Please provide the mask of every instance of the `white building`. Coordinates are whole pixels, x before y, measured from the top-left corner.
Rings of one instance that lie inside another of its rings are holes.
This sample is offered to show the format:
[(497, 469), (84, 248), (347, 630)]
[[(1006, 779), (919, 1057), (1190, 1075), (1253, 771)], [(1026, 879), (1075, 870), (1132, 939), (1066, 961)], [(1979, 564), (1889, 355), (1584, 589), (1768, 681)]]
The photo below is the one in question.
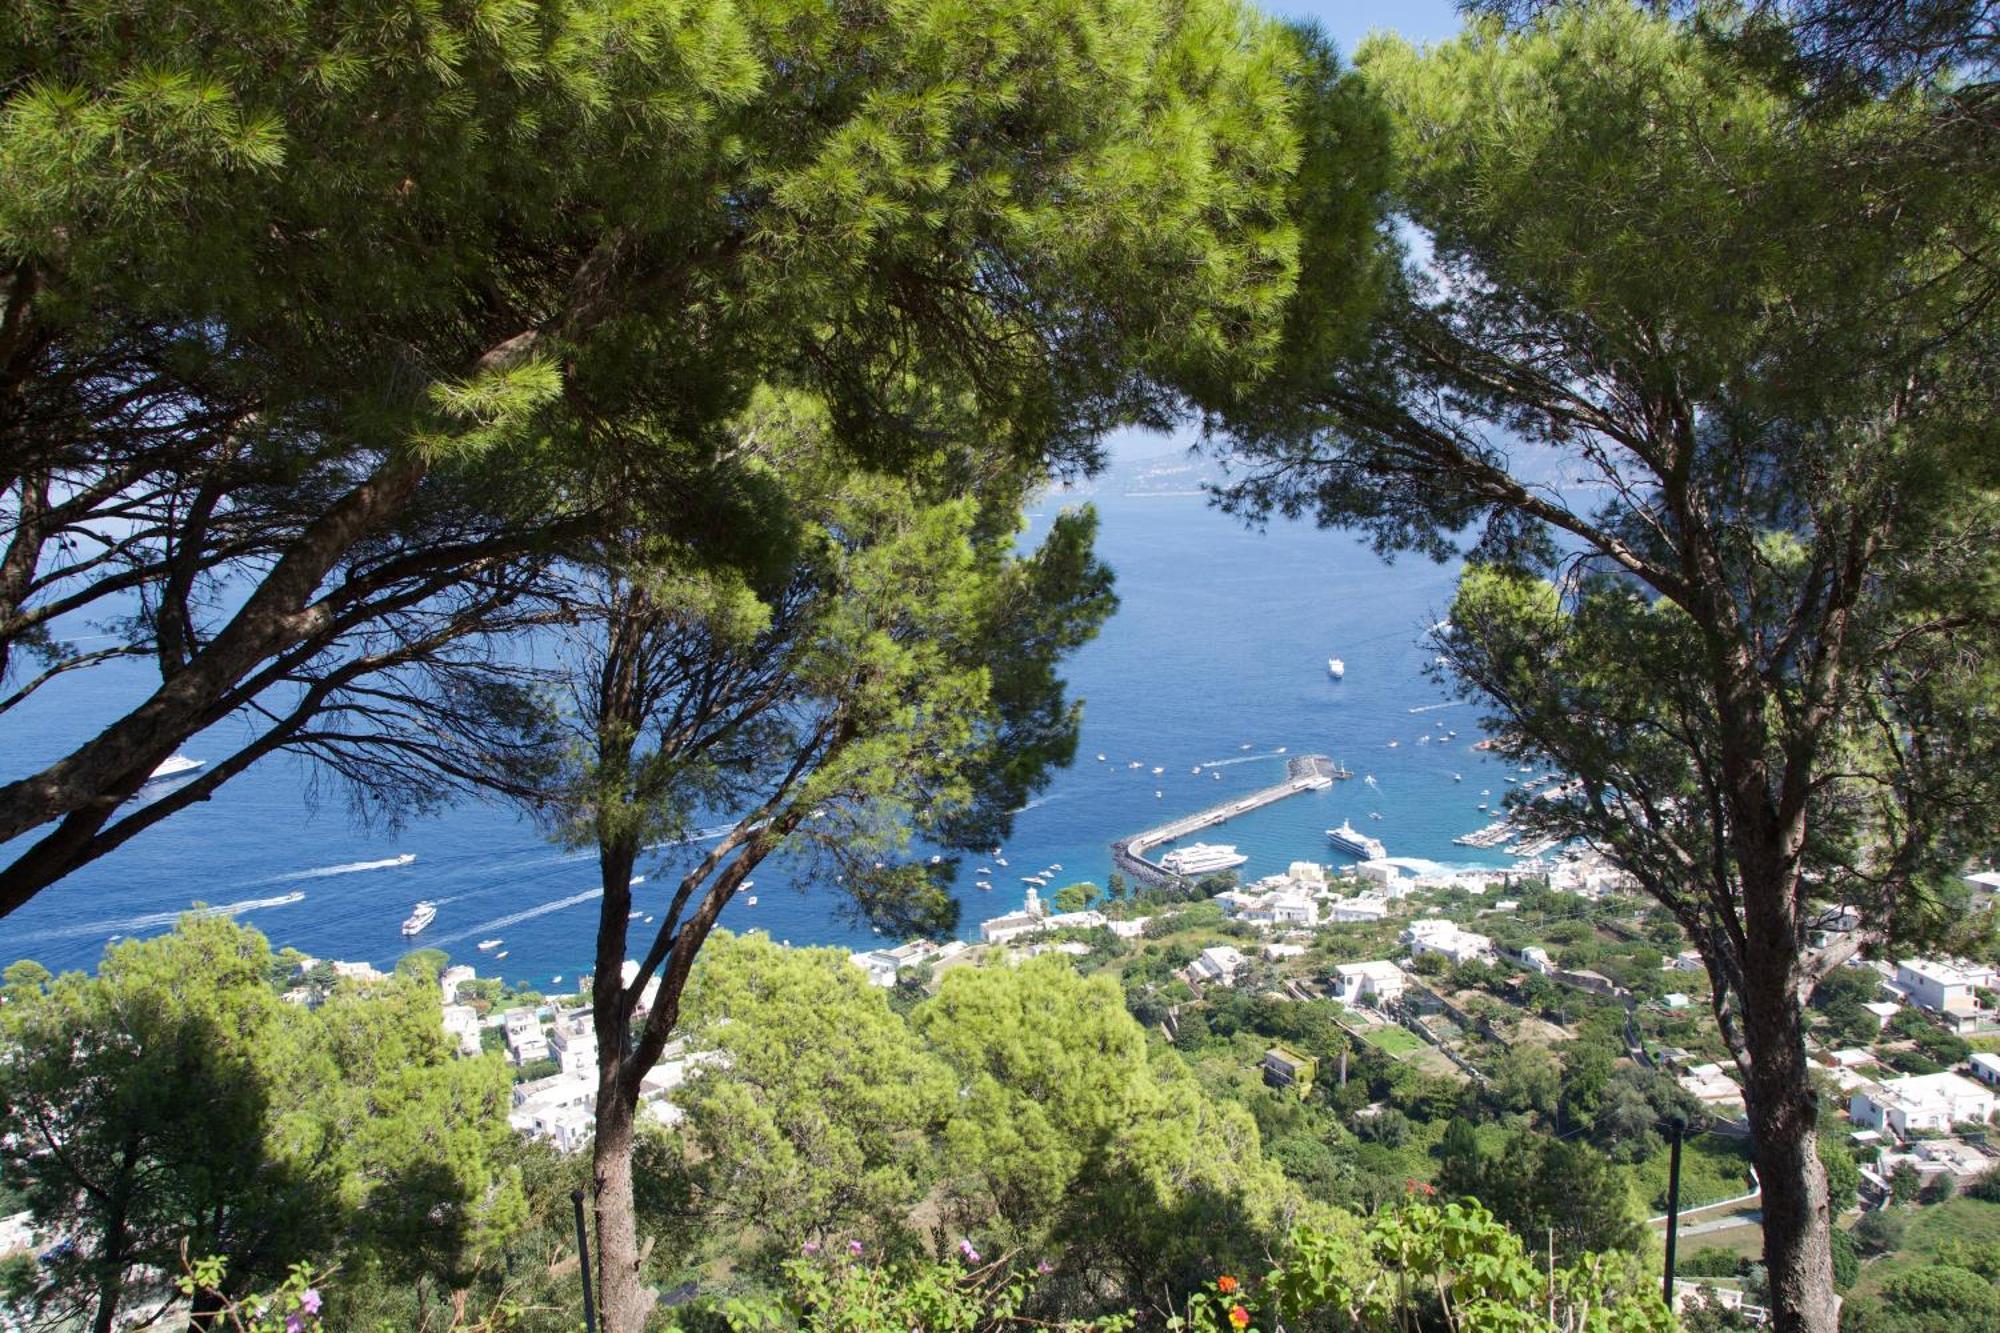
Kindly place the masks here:
[(519, 1066), (550, 1058), (550, 1046), (543, 1033), (539, 1019), (533, 1010), (522, 1007), (506, 1011), (503, 1020), (506, 1043), (513, 1063)]
[(1318, 924), (1318, 908), (1312, 897), (1305, 893), (1287, 888), (1260, 892), (1232, 890), (1217, 895), (1214, 899), (1230, 917), (1266, 929), (1278, 926), (1299, 926), (1310, 927)]
[(559, 1014), (551, 1025), (548, 1036), (550, 1055), (566, 1075), (596, 1077), (598, 1046), (590, 1012), (582, 1009)]
[(1289, 866), (1285, 876), (1295, 888), (1310, 893), (1325, 893), (1328, 888), (1328, 879), (1325, 865), (1306, 861), (1293, 861)]
[(1260, 952), (1266, 960), (1276, 962), (1303, 955), (1308, 946), (1296, 943), (1271, 942), (1263, 945)]
[(1124, 939), (1137, 939), (1142, 937), (1146, 925), (1153, 918), (1149, 916), (1124, 920), (1116, 920), (1108, 922), (1108, 927), (1117, 938)]
[(1199, 983), (1209, 983), (1231, 986), (1247, 959), (1242, 953), (1230, 946), (1215, 946), (1204, 949), (1189, 965), (1187, 971), (1189, 980)]
[(1388, 1004), (1400, 1001), (1407, 985), (1407, 977), (1394, 962), (1386, 959), (1365, 962), (1340, 964), (1335, 967), (1333, 997), (1349, 1004), (1361, 1003)]
[(1436, 954), (1455, 964), (1487, 958), (1492, 952), (1492, 942), (1488, 936), (1464, 930), (1451, 921), (1443, 919), (1420, 919), (1411, 922), (1402, 935), (1402, 941), (1412, 949), (1413, 955)]
[(1893, 989), (1907, 997), (1912, 1004), (1934, 1013), (1953, 1016), (1969, 1016), (1977, 1009), (1973, 992), (1976, 981), (1972, 975), (1951, 964), (1934, 960), (1918, 959), (1897, 961)]
[(481, 1050), (481, 1027), (478, 1011), (469, 1005), (451, 1004), (443, 1007), (443, 1028), (446, 1034), (456, 1040), (458, 1053), (468, 1056), (477, 1056)]
[(476, 970), (468, 965), (455, 965), (445, 969), (440, 977), (441, 1001), (448, 1006), (457, 1002), (459, 985), (476, 980)]
[(566, 1154), (581, 1150), (591, 1137), (597, 1080), (563, 1073), (517, 1085), (513, 1091), (514, 1108), (509, 1115), (509, 1125), (519, 1132), (548, 1140)]
[(1970, 1063), (1975, 1077), (1988, 1085), (2000, 1086), (2000, 1055), (1984, 1052), (1977, 1052), (1970, 1057)]
[(1883, 1129), (1904, 1137), (1917, 1130), (1947, 1131), (1954, 1123), (1967, 1122), (1985, 1123), (1996, 1108), (1993, 1090), (1950, 1071), (1936, 1074), (1904, 1077), (1857, 1090), (1850, 1099), (1849, 1118), (1864, 1129)]
[(1538, 945), (1529, 945), (1520, 950), (1519, 957), (1522, 964), (1538, 974), (1548, 975), (1554, 971), (1554, 965), (1546, 949)]
[(1389, 909), (1389, 902), (1383, 896), (1361, 895), (1335, 901), (1328, 910), (1328, 920), (1335, 922), (1377, 922), (1385, 919)]
[(850, 960), (866, 973), (871, 984), (885, 988), (893, 986), (896, 982), (900, 967), (900, 963), (882, 950), (850, 953)]
[(1381, 887), (1387, 897), (1394, 898), (1402, 896), (1408, 892), (1410, 884), (1402, 869), (1392, 861), (1384, 859), (1370, 859), (1359, 862), (1354, 867), (1356, 874), (1361, 880)]
[(1043, 919), (1043, 924), (1046, 929), (1090, 929), (1101, 928), (1109, 925), (1109, 919), (1096, 910), (1083, 910), (1081, 911), (1051, 914)]
[(1740, 1085), (1726, 1073), (1721, 1065), (1711, 1062), (1689, 1065), (1676, 1080), (1682, 1088), (1701, 1101), (1708, 1104), (1742, 1101), (1743, 1094)]

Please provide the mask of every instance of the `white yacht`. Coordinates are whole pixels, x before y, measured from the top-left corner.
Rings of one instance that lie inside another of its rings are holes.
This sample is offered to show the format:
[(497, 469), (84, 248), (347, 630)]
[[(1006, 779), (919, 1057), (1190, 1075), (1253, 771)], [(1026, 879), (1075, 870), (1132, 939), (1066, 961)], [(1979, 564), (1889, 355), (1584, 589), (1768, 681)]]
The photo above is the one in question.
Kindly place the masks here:
[(747, 896), (745, 900), (747, 906), (754, 907), (758, 905), (758, 898), (755, 894)]
[(1164, 773), (1164, 769), (1163, 766), (1154, 766), (1151, 771), (1155, 775), (1160, 775)]
[(1196, 843), (1167, 853), (1161, 857), (1161, 865), (1170, 872), (1183, 875), (1205, 875), (1239, 866), (1247, 862), (1248, 856), (1238, 853), (1234, 845)]
[(1368, 860), (1378, 860), (1386, 857), (1386, 848), (1381, 841), (1353, 829), (1350, 821), (1344, 820), (1340, 828), (1327, 830), (1326, 835), (1336, 848)]
[(437, 913), (436, 905), (427, 899), (416, 904), (411, 915), (402, 923), (401, 931), (404, 936), (413, 936), (419, 933), (433, 921)]
[(1327, 660), (1327, 669), (1331, 678), (1338, 680), (1344, 678), (1345, 665), (1342, 659), (1330, 656)]
[(206, 761), (181, 754), (175, 754), (162, 762), (152, 771), (148, 778), (149, 782), (166, 780), (204, 767)]
[(490, 951), (498, 947), (503, 941), (499, 938), (493, 938), (478, 942), (477, 947), (480, 951)]

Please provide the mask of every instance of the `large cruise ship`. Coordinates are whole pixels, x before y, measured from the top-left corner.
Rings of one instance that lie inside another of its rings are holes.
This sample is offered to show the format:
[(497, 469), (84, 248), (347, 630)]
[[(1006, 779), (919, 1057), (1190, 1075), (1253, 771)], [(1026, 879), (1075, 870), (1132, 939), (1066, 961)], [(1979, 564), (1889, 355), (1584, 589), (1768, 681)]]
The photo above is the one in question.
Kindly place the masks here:
[(1196, 843), (1167, 853), (1161, 857), (1161, 865), (1170, 872), (1183, 875), (1205, 875), (1237, 867), (1247, 862), (1247, 855), (1239, 854), (1234, 845)]
[(1326, 830), (1326, 835), (1336, 848), (1367, 860), (1376, 860), (1385, 858), (1387, 854), (1384, 844), (1379, 840), (1354, 830), (1349, 821), (1345, 820), (1339, 828)]
[(403, 922), (401, 929), (405, 936), (417, 935), (433, 921), (437, 913), (436, 905), (432, 901), (425, 900), (417, 903), (410, 917)]

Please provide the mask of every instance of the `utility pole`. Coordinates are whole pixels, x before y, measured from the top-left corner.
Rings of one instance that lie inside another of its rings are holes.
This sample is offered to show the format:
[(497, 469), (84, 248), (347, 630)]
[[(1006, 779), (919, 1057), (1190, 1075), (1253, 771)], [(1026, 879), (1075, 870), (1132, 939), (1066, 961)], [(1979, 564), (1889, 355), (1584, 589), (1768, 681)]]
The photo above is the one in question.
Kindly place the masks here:
[(1667, 1124), (1671, 1139), (1669, 1183), (1669, 1200), (1666, 1221), (1663, 1299), (1670, 1311), (1673, 1307), (1680, 1175), (1685, 1119), (1677, 1114)]
[(596, 1327), (589, 1250), (584, 1208), (584, 1191), (580, 1188), (572, 1191), (571, 1197), (573, 1202), (577, 1240), (579, 1249), (579, 1273), (582, 1290), (584, 1321), (586, 1333), (596, 1333)]

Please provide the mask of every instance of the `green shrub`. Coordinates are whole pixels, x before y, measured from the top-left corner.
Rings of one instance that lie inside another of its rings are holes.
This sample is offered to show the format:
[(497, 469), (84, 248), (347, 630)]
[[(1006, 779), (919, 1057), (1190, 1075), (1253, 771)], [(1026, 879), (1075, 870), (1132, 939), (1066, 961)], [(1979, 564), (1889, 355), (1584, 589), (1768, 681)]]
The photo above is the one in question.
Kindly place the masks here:
[(1744, 1265), (1741, 1257), (1731, 1250), (1721, 1247), (1708, 1247), (1692, 1253), (1677, 1263), (1676, 1277), (1735, 1277)]

